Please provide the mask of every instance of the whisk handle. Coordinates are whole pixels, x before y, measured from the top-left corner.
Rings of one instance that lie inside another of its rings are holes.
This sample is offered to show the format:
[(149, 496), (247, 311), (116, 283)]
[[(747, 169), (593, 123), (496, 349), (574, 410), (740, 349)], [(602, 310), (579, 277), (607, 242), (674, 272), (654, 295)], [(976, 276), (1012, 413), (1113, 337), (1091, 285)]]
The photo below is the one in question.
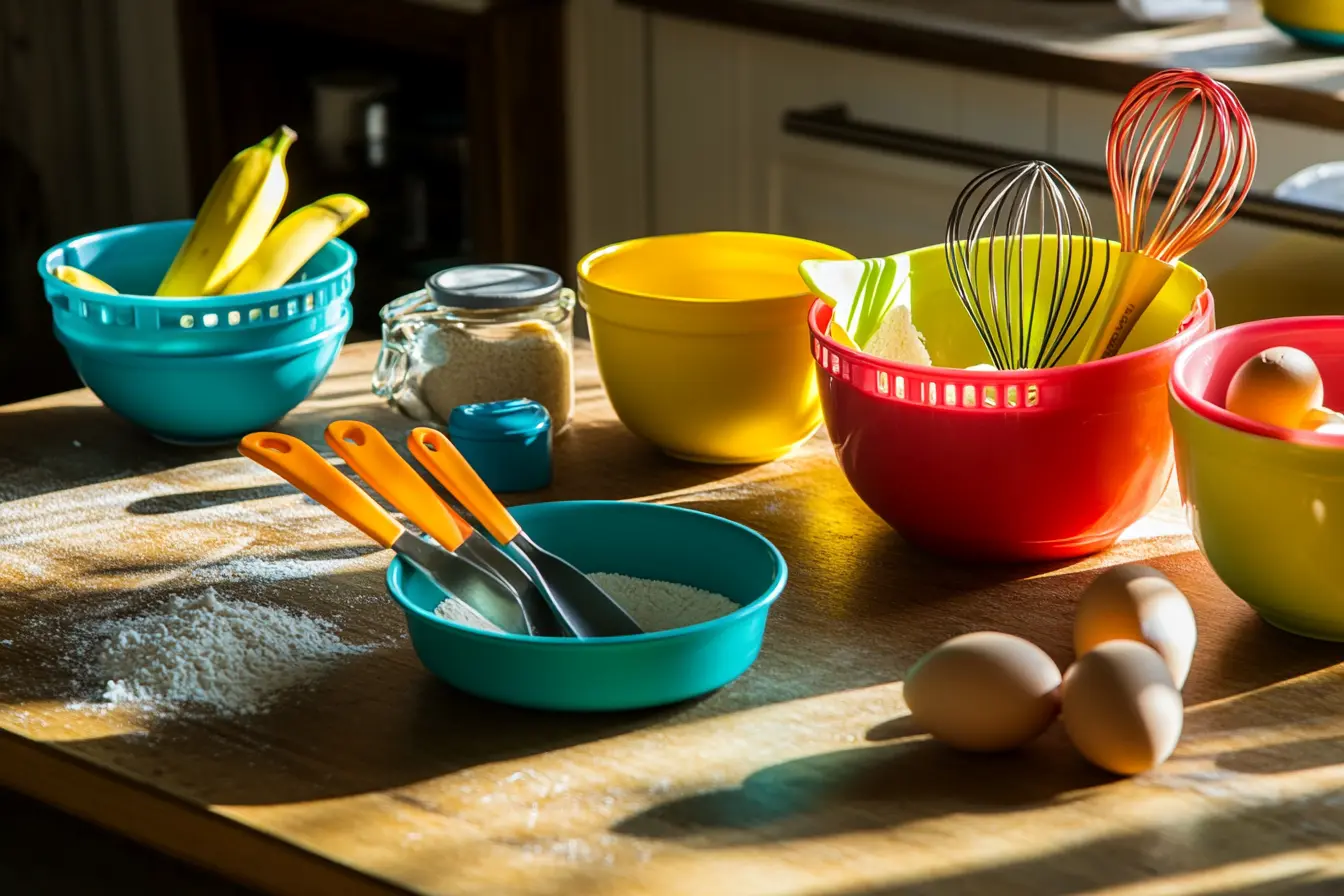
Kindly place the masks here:
[(1174, 273), (1175, 264), (1164, 262), (1142, 253), (1125, 252), (1120, 255), (1112, 277), (1113, 286), (1104, 304), (1096, 310), (1101, 324), (1092, 329), (1079, 360), (1084, 362), (1113, 357), (1118, 353), (1140, 317), (1146, 310)]

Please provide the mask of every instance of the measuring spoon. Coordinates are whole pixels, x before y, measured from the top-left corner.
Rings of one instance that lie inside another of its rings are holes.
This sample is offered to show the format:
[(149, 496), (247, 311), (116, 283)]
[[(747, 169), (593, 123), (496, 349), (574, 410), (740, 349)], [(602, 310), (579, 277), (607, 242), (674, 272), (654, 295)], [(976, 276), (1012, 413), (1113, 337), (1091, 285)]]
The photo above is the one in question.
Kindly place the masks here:
[(530, 628), (535, 635), (562, 636), (559, 623), (535, 584), (520, 566), (476, 530), (441, 498), (375, 427), (361, 421), (339, 420), (327, 425), (324, 435), (327, 443), (368, 485), (446, 549), (472, 560), (486, 571), (496, 575), (517, 594)]
[(447, 437), (438, 431), (427, 427), (416, 427), (410, 434), (408, 445), (413, 456), (470, 511), (502, 546), (514, 548), (513, 556), (534, 580), (561, 623), (576, 637), (583, 638), (640, 634), (643, 630), (610, 596), (578, 569), (535, 544)]
[(238, 446), (241, 454), (280, 476), (357, 528), (384, 548), (390, 548), (422, 570), (442, 589), (506, 632), (517, 634), (531, 634), (527, 618), (515, 593), (497, 577), (483, 570), (470, 560), (458, 556), (407, 531), (366, 493), (306, 443), (289, 435), (259, 431), (245, 436)]

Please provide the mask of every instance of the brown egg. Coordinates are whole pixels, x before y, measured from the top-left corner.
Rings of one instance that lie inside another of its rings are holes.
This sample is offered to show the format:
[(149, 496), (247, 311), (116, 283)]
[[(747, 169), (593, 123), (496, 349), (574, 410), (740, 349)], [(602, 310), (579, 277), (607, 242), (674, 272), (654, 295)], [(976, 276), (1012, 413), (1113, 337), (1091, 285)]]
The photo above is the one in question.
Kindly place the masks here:
[(962, 750), (985, 752), (1009, 750), (1032, 740), (1046, 729), (1059, 711), (1058, 690), (1062, 679), (1057, 664), (1037, 646), (1021, 638), (997, 632), (979, 632), (954, 637), (926, 654), (908, 672), (904, 686), (904, 697), (914, 720), (940, 741)]
[(1264, 350), (1245, 362), (1234, 375), (1228, 386), (1225, 406), (1228, 411), (1259, 422), (1290, 428), (1296, 428), (1311, 410), (1321, 405), (1324, 397), (1322, 379), (1315, 363), (1305, 352), (1291, 347), (1275, 347)]
[(1108, 570), (1097, 576), (1084, 591), (1077, 604), (1074, 629), (1074, 644), (1076, 655), (1081, 656), (1101, 643), (1116, 639), (1140, 641), (1155, 649), (1163, 658), (1177, 688), (1183, 687), (1189, 671), (1197, 639), (1194, 614), (1184, 595), (1167, 577), (1157, 570), (1141, 564), (1124, 564)]
[(1099, 767), (1120, 775), (1135, 775), (1157, 766), (1169, 757), (1179, 741), (1183, 722), (1182, 697), (1161, 657), (1150, 647), (1137, 641), (1120, 640), (1103, 643), (1079, 658), (1064, 676), (1062, 691), (1062, 720), (1069, 738), (1084, 757)]

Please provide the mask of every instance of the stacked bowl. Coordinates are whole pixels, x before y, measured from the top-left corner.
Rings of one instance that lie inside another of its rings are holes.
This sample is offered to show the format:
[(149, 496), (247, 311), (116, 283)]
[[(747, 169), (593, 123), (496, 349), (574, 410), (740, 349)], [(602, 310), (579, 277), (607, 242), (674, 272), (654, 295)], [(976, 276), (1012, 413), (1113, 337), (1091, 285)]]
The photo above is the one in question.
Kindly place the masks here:
[[(165, 441), (182, 444), (220, 444), (233, 442), (248, 432), (267, 429), (311, 394), (333, 365), (351, 325), (355, 254), (347, 243), (335, 238), (322, 248), (287, 285), (270, 291), (194, 298), (158, 297), (152, 295), (192, 226), (191, 219), (117, 228), (77, 237), (49, 249), (38, 262), (57, 337), (82, 380), (110, 409)], [(54, 272), (62, 264), (82, 269), (118, 290), (116, 295), (82, 289), (59, 279)]]
[[(860, 498), (909, 542), (934, 553), (971, 560), (1036, 561), (1078, 557), (1104, 549), (1159, 502), (1172, 474), (1172, 430), (1166, 407), (1166, 381), (1178, 353), (1214, 326), (1213, 300), (1203, 276), (1183, 263), (1139, 320), (1117, 356), (1084, 364), (1075, 364), (1089, 331), (1085, 328), (1058, 368), (1023, 370), (966, 370), (990, 360), (983, 342), (961, 304), (948, 271), (942, 244), (908, 252), (911, 316), (915, 327), (926, 337), (934, 366), (889, 361), (842, 344), (830, 336), (831, 307), (817, 300), (810, 312), (811, 343), (826, 423), (843, 472)], [(1110, 266), (1093, 266), (1088, 277), (1103, 277), (1119, 252), (1118, 244), (1096, 239), (1097, 252), (1111, 252)], [(1043, 241), (1042, 258), (1054, 257), (1053, 237), (1027, 237)], [(1034, 270), (1022, 274), (1031, 283)]]
[(1182, 500), (1197, 544), (1220, 579), (1270, 623), (1296, 634), (1344, 642), (1344, 446), (1344, 436), (1282, 429), (1231, 414), (1223, 405), (1234, 373), (1247, 359), (1272, 346), (1294, 346), (1311, 356), (1321, 371), (1327, 407), (1344, 407), (1344, 316), (1269, 319), (1221, 329), (1194, 342), (1177, 360), (1170, 377), (1170, 412), (1175, 434), (1175, 455)]

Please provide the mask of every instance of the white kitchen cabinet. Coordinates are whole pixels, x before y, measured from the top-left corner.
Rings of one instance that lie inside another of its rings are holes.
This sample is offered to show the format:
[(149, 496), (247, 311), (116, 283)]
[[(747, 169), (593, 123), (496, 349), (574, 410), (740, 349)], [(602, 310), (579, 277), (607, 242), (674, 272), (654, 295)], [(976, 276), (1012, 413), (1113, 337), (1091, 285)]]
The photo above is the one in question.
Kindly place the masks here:
[[(584, 113), (588, 151), (576, 154), (586, 196), (577, 202), (582, 232), (592, 244), (644, 232), (666, 233), (713, 229), (744, 229), (785, 233), (816, 239), (867, 257), (941, 242), (952, 200), (979, 168), (916, 155), (903, 155), (784, 133), (784, 113), (844, 103), (851, 117), (864, 123), (1000, 147), (1008, 159), (1050, 154), (1101, 168), (1107, 131), (1120, 95), (1012, 79), (640, 12), (615, 17), (604, 11), (611, 38), (620, 35), (620, 65), (612, 61), (612, 43), (604, 38), (588, 41), (584, 54), (607, 53), (608, 59), (587, 65)], [(1242, 219), (1236, 219), (1186, 259), (1210, 278), (1222, 324), (1275, 315), (1343, 312), (1344, 255), (1336, 239)], [(1312, 162), (1344, 157), (1344, 134), (1257, 117), (1255, 122), (1260, 150), (1258, 190), (1264, 192)], [(1099, 236), (1116, 236), (1114, 205), (1105, 193), (1083, 191)], [(612, 0), (580, 0), (591, 16)]]
[(974, 170), (925, 159), (905, 157), (785, 134), (781, 125), (786, 112), (842, 103), (854, 118), (899, 129), (1011, 146), (1027, 157), (1045, 150), (1049, 133), (1049, 94), (1045, 86), (920, 63), (654, 16), (651, 42), (653, 223), (659, 233), (738, 227), (817, 239), (861, 255), (882, 254), (941, 241), (950, 204)]

